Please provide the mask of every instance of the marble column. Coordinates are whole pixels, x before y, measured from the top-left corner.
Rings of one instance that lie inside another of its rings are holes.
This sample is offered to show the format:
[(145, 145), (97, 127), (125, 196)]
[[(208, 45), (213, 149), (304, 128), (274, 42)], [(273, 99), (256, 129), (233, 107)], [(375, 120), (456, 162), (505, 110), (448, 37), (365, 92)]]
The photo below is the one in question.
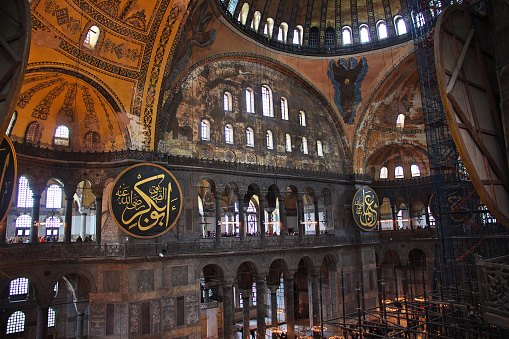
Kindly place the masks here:
[(215, 197), (215, 219), (216, 225), (215, 229), (216, 235), (215, 233), (215, 238), (217, 242), (220, 242), (222, 237), (221, 229), (221, 195), (217, 194)]
[(88, 213), (84, 212), (84, 208), (81, 213), (81, 222), (80, 235), (83, 241), (85, 240), (86, 234), (86, 218), (87, 214)]
[(65, 202), (66, 202), (65, 210), (64, 231), (64, 240), (65, 244), (71, 244), (72, 228), (72, 211), (73, 199), (73, 195), (66, 192)]
[(284, 277), (284, 291), (286, 308), (286, 312), (287, 334), (288, 338), (295, 338), (295, 319), (294, 312), (295, 314), (294, 303), (294, 296), (293, 281), (293, 277)]
[(279, 207), (279, 211), (280, 231), (280, 235), (283, 241), (288, 229), (288, 228), (286, 224), (284, 207), (285, 201), (284, 197), (280, 196), (281, 197), (278, 197)]
[(259, 229), (261, 240), (262, 241), (266, 240), (265, 239), (265, 229), (266, 231), (265, 222), (265, 199), (261, 194), (259, 197)]
[(271, 326), (273, 327), (278, 325), (277, 312), (278, 308), (277, 301), (277, 296), (276, 292), (277, 292), (278, 285), (271, 285), (269, 287), (271, 299)]
[(36, 333), (36, 339), (47, 339), (48, 319), (48, 315), (49, 305), (45, 305), (43, 306), (38, 306), (37, 326)]
[(232, 297), (233, 290), (232, 285), (227, 283), (226, 285), (223, 285), (223, 339), (229, 339), (233, 338), (233, 324), (234, 320), (233, 307), (233, 295)]
[(332, 313), (331, 316), (332, 319), (338, 318), (338, 304), (337, 281), (336, 276), (337, 278), (337, 271), (329, 271), (330, 294), (331, 308)]
[(317, 237), (320, 233), (319, 220), (319, 213), (318, 204), (318, 200), (314, 200), (313, 202), (314, 208), (315, 230), (315, 233)]
[(425, 204), (425, 213), (426, 227), (429, 227), (430, 225), (430, 217), (429, 208), (429, 204)]
[(305, 230), (304, 224), (302, 223), (303, 221), (303, 214), (302, 201), (299, 196), (298, 198), (297, 196), (297, 218), (298, 230), (298, 234), (299, 238), (303, 238), (303, 237)]
[(308, 292), (310, 300), (309, 302), (310, 308), (310, 325), (311, 327), (320, 325), (319, 300), (319, 291), (318, 274), (314, 273), (309, 276)]
[(243, 327), (242, 338), (245, 339), (249, 339), (250, 333), (249, 329), (250, 327), (250, 314), (249, 316), (250, 300), (251, 292), (249, 289), (245, 289), (242, 291), (243, 309)]
[(84, 329), (84, 312), (81, 312), (77, 313), (77, 322), (76, 335), (76, 339), (83, 339), (84, 335), (83, 331)]
[(408, 203), (408, 211), (409, 219), (410, 229), (412, 230), (414, 229), (413, 224), (412, 208), (412, 204), (410, 203)]
[(393, 222), (393, 230), (397, 230), (398, 229), (396, 219), (396, 210), (395, 212), (396, 207), (395, 205), (391, 205), (392, 218)]
[(240, 194), (238, 198), (239, 219), (239, 227), (240, 239), (242, 242), (245, 238), (246, 234), (245, 220), (244, 205), (244, 194)]
[(101, 241), (102, 221), (102, 196), (96, 194), (95, 203), (96, 203), (96, 207), (95, 228), (95, 241), (97, 246), (101, 245)]
[(265, 312), (266, 304), (265, 300), (266, 292), (266, 284), (264, 280), (260, 280), (256, 282), (257, 294), (257, 339), (265, 339), (266, 324), (265, 323)]
[(30, 243), (33, 244), (37, 244), (38, 240), (39, 225), (40, 223), (39, 219), (40, 215), (40, 202), (42, 194), (42, 191), (37, 188), (34, 188), (33, 193), (33, 204), (31, 212), (31, 216), (32, 220), (30, 236)]

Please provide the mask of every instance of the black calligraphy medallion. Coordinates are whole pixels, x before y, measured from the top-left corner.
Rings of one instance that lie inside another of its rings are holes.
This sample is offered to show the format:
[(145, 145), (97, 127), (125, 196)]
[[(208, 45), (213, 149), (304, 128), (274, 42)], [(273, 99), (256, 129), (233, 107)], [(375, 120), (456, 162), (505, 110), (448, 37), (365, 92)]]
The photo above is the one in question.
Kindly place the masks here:
[(7, 214), (11, 205), (11, 202), (14, 195), (14, 190), (16, 182), (17, 161), (15, 151), (11, 141), (6, 135), (4, 137), (0, 145), (0, 170), (2, 171), (0, 175), (0, 221), (2, 221)]
[(358, 226), (364, 231), (371, 231), (375, 228), (378, 221), (380, 212), (378, 199), (376, 194), (370, 187), (366, 186), (359, 189), (356, 193), (353, 199), (352, 204), (352, 211), (354, 219)]
[(110, 209), (119, 227), (128, 234), (138, 238), (153, 238), (161, 235), (170, 230), (176, 223), (180, 215), (182, 206), (182, 195), (180, 187), (174, 176), (166, 169), (158, 165), (144, 163), (129, 167), (120, 174), (115, 181), (110, 199)]

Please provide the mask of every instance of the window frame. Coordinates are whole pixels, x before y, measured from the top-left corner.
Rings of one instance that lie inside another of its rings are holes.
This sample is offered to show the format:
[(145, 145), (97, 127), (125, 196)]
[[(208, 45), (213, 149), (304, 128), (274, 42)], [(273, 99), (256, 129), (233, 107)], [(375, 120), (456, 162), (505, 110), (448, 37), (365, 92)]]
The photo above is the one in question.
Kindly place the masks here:
[(419, 166), (416, 164), (412, 164), (410, 168), (411, 172), (411, 176), (412, 178), (416, 177), (420, 177), (421, 176), (421, 172)]
[(254, 131), (252, 127), (247, 127), (246, 130), (246, 146), (250, 147), (254, 147)]
[(229, 112), (233, 112), (232, 95), (230, 92), (226, 91), (223, 94), (223, 107), (224, 111)]
[(307, 126), (306, 121), (306, 113), (303, 111), (299, 111), (299, 125), (305, 127)]
[[(360, 25), (359, 26), (359, 43), (362, 44), (366, 44), (370, 42), (371, 40), (369, 26), (366, 24), (362, 24)], [(365, 31), (365, 35), (363, 34)], [(363, 39), (366, 38), (366, 40)]]
[[(83, 45), (91, 50), (93, 50), (96, 48), (100, 38), (101, 34), (101, 30), (98, 26), (94, 24), (89, 27), (83, 41)], [(92, 29), (96, 28), (97, 32)], [(93, 36), (91, 35), (94, 34)]]
[[(350, 26), (344, 26), (342, 29), (342, 36), (341, 34), (342, 40), (342, 46), (348, 46), (353, 44), (353, 39), (352, 30)], [(345, 36), (348, 37), (348, 42), (344, 42), (346, 41)]]
[(202, 141), (210, 141), (210, 122), (206, 119), (202, 119), (200, 122), (200, 136)]
[(246, 107), (246, 112), (250, 114), (254, 114), (255, 113), (254, 98), (254, 92), (252, 88), (248, 87), (245, 91)]
[(263, 116), (272, 117), (274, 117), (273, 104), (272, 90), (271, 89), (268, 85), (263, 85), (261, 89), (262, 93), (262, 108)]
[(382, 179), (388, 179), (388, 168), (385, 166), (383, 166), (380, 170), (379, 174), (379, 178)]
[(403, 179), (405, 178), (404, 174), (404, 170), (403, 166), (396, 166), (394, 171), (395, 175), (395, 179)]
[(319, 157), (323, 157), (323, 144), (321, 140), (317, 140), (316, 142), (317, 148), (317, 154)]
[(233, 127), (232, 125), (228, 123), (229, 124), (225, 124), (224, 129), (224, 139), (226, 144), (234, 145), (234, 138)]
[(292, 145), (291, 138), (290, 134), (286, 134), (285, 137), (285, 148), (286, 152), (292, 152)]
[[(397, 37), (398, 36), (403, 35), (408, 33), (408, 30), (407, 25), (405, 20), (402, 16), (398, 15), (394, 17), (394, 23)], [(401, 32), (401, 28), (404, 27), (404, 32)], [(401, 26), (397, 23), (401, 22), (403, 26)]]
[(266, 135), (266, 145), (267, 149), (272, 150), (274, 149), (273, 136), (273, 134), (271, 130), (267, 130)]
[[(377, 34), (378, 40), (384, 40), (388, 38), (389, 36), (388, 28), (386, 22), (383, 20), (379, 20), (376, 25), (377, 30)], [(386, 36), (382, 37), (381, 33), (381, 29), (382, 25), (385, 31), (385, 35)]]

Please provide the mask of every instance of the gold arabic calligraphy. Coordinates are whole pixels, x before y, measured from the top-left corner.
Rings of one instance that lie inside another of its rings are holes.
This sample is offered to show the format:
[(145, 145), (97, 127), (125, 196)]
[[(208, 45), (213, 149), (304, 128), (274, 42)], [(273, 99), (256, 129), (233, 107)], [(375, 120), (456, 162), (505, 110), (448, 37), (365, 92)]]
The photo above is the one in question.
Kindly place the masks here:
[[(155, 226), (168, 227), (169, 223), (170, 213), (178, 208), (171, 204), (179, 199), (177, 198), (170, 200), (172, 189), (172, 185), (170, 181), (165, 188), (162, 184), (166, 176), (164, 173), (138, 181), (132, 188), (124, 183), (121, 183), (115, 193), (117, 204), (125, 206), (121, 217), (121, 221), (128, 230), (136, 226), (141, 231), (146, 231)], [(152, 183), (145, 193), (140, 186), (146, 183)], [(141, 179), (140, 174), (137, 179)]]
[(363, 189), (362, 194), (355, 197), (354, 204), (355, 212), (361, 225), (359, 226), (368, 227), (372, 227), (376, 224), (377, 220), (378, 210), (378, 206), (376, 197), (373, 192)]

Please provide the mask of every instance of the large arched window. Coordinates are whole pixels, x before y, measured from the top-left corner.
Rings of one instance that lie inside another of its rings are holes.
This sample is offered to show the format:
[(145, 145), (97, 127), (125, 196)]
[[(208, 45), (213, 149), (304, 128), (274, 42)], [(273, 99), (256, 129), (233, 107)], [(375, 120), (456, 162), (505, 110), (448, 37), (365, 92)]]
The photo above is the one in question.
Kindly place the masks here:
[(53, 184), (48, 187), (46, 195), (46, 208), (61, 208), (62, 196), (62, 187), (59, 186), (55, 184)]
[(288, 105), (287, 100), (285, 97), (281, 97), (281, 119), (284, 120), (288, 120)]
[(254, 132), (253, 128), (249, 127), (246, 130), (246, 145), (250, 147), (254, 147)]
[(27, 143), (31, 143), (35, 144), (39, 142), (40, 134), (40, 127), (39, 123), (35, 121), (35, 122), (30, 123), (27, 127), (25, 134), (25, 140)]
[(380, 179), (388, 179), (388, 168), (386, 167), (382, 167), (380, 170)]
[(22, 207), (31, 208), (33, 205), (33, 192), (31, 188), (30, 187), (28, 179), (24, 176), (19, 177), (18, 186), (18, 198), (17, 207)]
[(232, 112), (232, 96), (230, 92), (225, 92), (223, 96), (223, 103), (224, 111)]
[(317, 47), (318, 45), (319, 30), (318, 27), (311, 27), (310, 31), (309, 32), (309, 46), (312, 47)]
[(22, 215), (20, 215), (16, 220), (15, 222), (16, 236), (28, 236), (30, 235), (30, 231), (32, 220), (31, 216), (26, 214)]
[(345, 26), (342, 30), (342, 45), (344, 46), (351, 45), (352, 43), (352, 31), (350, 27), (349, 26)]
[(381, 40), (386, 39), (388, 36), (387, 26), (385, 22), (386, 21), (380, 20), (377, 24), (377, 31), (378, 39)]
[(306, 126), (306, 117), (305, 112), (301, 111), (299, 113), (299, 124), (302, 126)]
[(85, 133), (84, 137), (84, 141), (85, 147), (90, 148), (92, 148), (98, 146), (100, 142), (101, 138), (99, 133), (95, 131), (89, 131)]
[(330, 48), (335, 46), (335, 31), (333, 27), (328, 27), (325, 32), (325, 46)]
[(95, 48), (100, 36), (100, 30), (98, 26), (92, 25), (89, 29), (85, 37), (84, 42), (84, 46), (89, 47), (87, 48), (93, 49)]
[(307, 138), (303, 137), (302, 138), (302, 151), (304, 154), (308, 154), (308, 149)]
[(69, 129), (67, 126), (61, 125), (60, 124), (55, 131), (54, 138), (54, 144), (56, 145), (65, 146), (69, 146), (69, 140), (70, 136)]
[(247, 88), (245, 91), (246, 103), (246, 109), (247, 113), (253, 113), (255, 112), (254, 107), (254, 94), (252, 89), (251, 88)]
[(288, 134), (286, 134), (285, 139), (285, 148), (287, 152), (291, 152), (292, 151), (291, 136)]
[(421, 173), (418, 165), (414, 164), (412, 165), (411, 166), (411, 176), (414, 177), (420, 177), (421, 175)]
[(282, 22), (279, 27), (278, 34), (278, 41), (285, 42), (286, 44), (287, 39), (288, 29), (288, 25), (286, 22)]
[(405, 115), (403, 114), (399, 114), (397, 117), (396, 123), (396, 127), (399, 128), (404, 128), (405, 119)]
[(239, 20), (238, 20), (242, 25), (246, 25), (247, 18), (249, 11), (249, 5), (248, 3), (244, 3), (241, 10), (239, 14)]
[(262, 85), (262, 99), (263, 115), (266, 116), (272, 117), (274, 116), (273, 111), (272, 96), (272, 92), (270, 88), (268, 86), (264, 85), (263, 87)]
[(364, 24), (362, 25), (360, 25), (359, 29), (360, 43), (367, 43), (370, 41), (369, 30), (368, 26)]
[(321, 141), (319, 140), (318, 139), (316, 143), (317, 147), (317, 152), (318, 156), (322, 157), (323, 155), (323, 145)]
[(251, 28), (252, 28), (257, 32), (259, 28), (259, 26), (261, 19), (261, 13), (258, 11), (256, 11), (253, 16), (253, 19), (251, 23)]
[(50, 328), (55, 326), (56, 314), (54, 309), (50, 307), (48, 309), (48, 326), (46, 327)]
[(267, 18), (266, 24), (264, 28), (264, 34), (270, 38), (272, 38), (272, 34), (274, 26), (274, 20), (271, 18)]
[(10, 315), (8, 319), (7, 324), (6, 334), (10, 334), (15, 333), (24, 332), (25, 322), (25, 314), (21, 311), (17, 311)]
[(303, 29), (304, 28), (300, 25), (297, 25), (295, 29), (294, 30), (293, 40), (293, 44), (300, 45), (302, 45)]
[(230, 124), (226, 124), (224, 130), (224, 134), (225, 142), (228, 144), (232, 144), (234, 143), (233, 136), (233, 126)]
[(395, 177), (396, 179), (400, 179), (404, 178), (404, 171), (402, 166), (397, 166), (395, 169)]
[(255, 205), (251, 199), (248, 206), (248, 207), (246, 211), (247, 217), (247, 233), (255, 235), (254, 234), (258, 231), (257, 228), (257, 213)]
[(201, 140), (210, 140), (210, 123), (209, 121), (204, 119), (205, 120), (202, 120), (200, 124), (200, 128)]
[(273, 135), (271, 130), (267, 130), (266, 135), (266, 139), (267, 149), (273, 149)]
[(11, 301), (15, 301), (26, 300), (28, 296), (29, 279), (25, 278), (17, 278), (11, 281), (10, 280), (9, 289), (9, 300)]
[(395, 24), (396, 32), (397, 35), (402, 35), (407, 33), (407, 30), (406, 23), (403, 17), (401, 16), (396, 16), (394, 20)]

